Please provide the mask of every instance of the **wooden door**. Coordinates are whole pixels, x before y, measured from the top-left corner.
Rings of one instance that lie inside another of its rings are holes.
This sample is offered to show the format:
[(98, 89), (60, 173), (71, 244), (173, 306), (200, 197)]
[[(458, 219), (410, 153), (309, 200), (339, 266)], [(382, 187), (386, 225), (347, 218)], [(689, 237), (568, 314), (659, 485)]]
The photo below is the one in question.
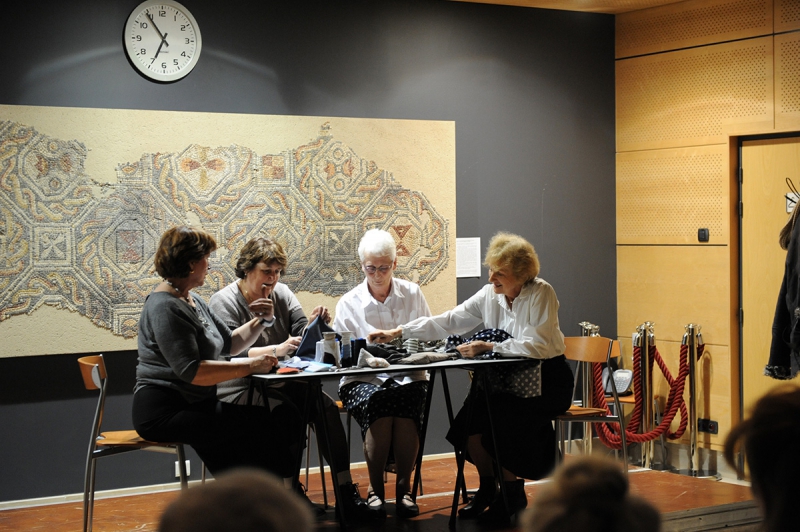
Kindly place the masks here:
[(779, 232), (788, 219), (785, 195), (790, 192), (785, 180), (788, 176), (800, 190), (800, 137), (744, 141), (741, 152), (743, 173), (742, 190), (743, 215), (741, 221), (742, 253), (741, 265), (742, 287), (742, 306), (744, 313), (742, 335), (742, 386), (744, 414), (748, 412), (754, 401), (781, 382), (763, 375), (763, 370), (768, 360), (771, 337), (771, 327), (783, 273), (786, 253), (778, 244)]

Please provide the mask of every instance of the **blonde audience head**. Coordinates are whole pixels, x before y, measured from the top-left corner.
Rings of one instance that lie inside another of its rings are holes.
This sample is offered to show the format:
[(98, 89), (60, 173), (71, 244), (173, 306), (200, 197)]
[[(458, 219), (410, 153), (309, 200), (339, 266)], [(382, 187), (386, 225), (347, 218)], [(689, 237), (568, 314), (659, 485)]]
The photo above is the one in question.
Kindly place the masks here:
[(557, 470), (552, 482), (542, 487), (532, 506), (521, 518), (523, 532), (658, 532), (661, 528), (661, 518), (659, 513), (650, 503), (629, 493), (629, 484), (618, 463), (608, 459), (586, 457), (577, 459)]
[(159, 532), (217, 532), (223, 530), (233, 532), (307, 532), (314, 529), (314, 519), (307, 503), (303, 502), (297, 494), (285, 488), (281, 480), (261, 470), (239, 469), (224, 474), (215, 480), (182, 492), (180, 496), (168, 506), (161, 517)]

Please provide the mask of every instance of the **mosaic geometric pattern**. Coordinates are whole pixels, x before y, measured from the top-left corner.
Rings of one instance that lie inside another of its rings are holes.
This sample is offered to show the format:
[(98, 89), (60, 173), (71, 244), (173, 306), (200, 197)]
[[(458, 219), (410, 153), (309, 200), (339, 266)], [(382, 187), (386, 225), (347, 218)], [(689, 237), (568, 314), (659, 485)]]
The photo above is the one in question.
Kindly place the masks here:
[(357, 259), (357, 243), (368, 228), (383, 228), (391, 233), (398, 244), (397, 276), (427, 285), (448, 265), (448, 221), (441, 217), (421, 192), (403, 188), (390, 173), (333, 138), (327, 123), (313, 142), (277, 155), (260, 155), (242, 145), (212, 148), (190, 144), (183, 152), (144, 154), (138, 161), (117, 166), (117, 184), (99, 184), (84, 173), (87, 148), (82, 143), (51, 138), (17, 122), (0, 121), (0, 321), (31, 312), (45, 304), (80, 313), (98, 326), (125, 337), (134, 337), (143, 299), (160, 280), (152, 269), (157, 240), (169, 226), (196, 221), (215, 237), (220, 247), (212, 256), (207, 284), (197, 291), (207, 298), (233, 279), (237, 253), (248, 239), (264, 234), (282, 243), (290, 259), (283, 281), (294, 290), (340, 296), (363, 279)]

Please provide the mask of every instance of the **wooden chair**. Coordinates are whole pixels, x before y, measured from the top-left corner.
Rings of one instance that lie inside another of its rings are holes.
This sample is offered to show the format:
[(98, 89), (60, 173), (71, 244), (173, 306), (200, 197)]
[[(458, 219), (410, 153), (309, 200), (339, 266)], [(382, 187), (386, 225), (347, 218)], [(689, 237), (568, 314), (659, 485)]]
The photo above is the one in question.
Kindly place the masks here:
[(142, 439), (135, 430), (101, 432), (101, 428), (107, 387), (107, 375), (105, 363), (102, 355), (79, 357), (78, 362), (86, 390), (100, 390), (88, 450), (85, 473), (83, 531), (88, 532), (92, 531), (92, 524), (95, 484), (95, 461), (99, 458), (136, 450), (143, 450), (177, 454), (179, 465), (181, 487), (185, 489), (188, 485), (185, 464), (185, 457), (183, 445), (179, 443), (165, 443), (153, 442)]
[[(591, 398), (583, 398), (584, 406), (571, 406), (566, 413), (556, 417), (555, 421), (556, 435), (556, 461), (559, 462), (564, 448), (564, 424), (573, 422), (594, 423), (617, 423), (620, 427), (623, 459), (625, 472), (627, 473), (628, 467), (627, 444), (625, 432), (624, 415), (614, 381), (610, 379), (615, 415), (610, 415), (605, 407), (599, 408), (587, 407)], [(567, 359), (581, 362), (610, 364), (611, 358), (620, 358), (619, 343), (611, 339), (595, 336), (585, 336), (581, 337), (565, 337), (566, 346), (565, 355)]]

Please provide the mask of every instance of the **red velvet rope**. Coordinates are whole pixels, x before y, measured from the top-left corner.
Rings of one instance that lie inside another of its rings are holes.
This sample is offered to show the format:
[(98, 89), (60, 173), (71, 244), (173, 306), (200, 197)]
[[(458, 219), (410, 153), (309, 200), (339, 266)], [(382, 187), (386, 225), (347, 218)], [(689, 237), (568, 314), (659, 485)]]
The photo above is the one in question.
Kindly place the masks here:
[[(655, 346), (651, 344), (649, 351), (650, 362), (649, 366), (652, 376), (653, 362), (657, 363), (670, 387), (663, 418), (657, 427), (646, 433), (641, 433), (644, 401), (641, 383), (641, 347), (635, 346), (633, 352), (633, 370), (635, 393), (635, 401), (630, 420), (626, 428), (626, 438), (628, 443), (640, 443), (655, 440), (668, 430), (676, 414), (680, 410), (680, 424), (676, 431), (667, 433), (668, 439), (678, 439), (684, 434), (688, 424), (688, 415), (683, 395), (686, 379), (689, 373), (688, 354), (688, 345), (681, 345), (678, 376), (674, 379)], [(607, 446), (613, 449), (620, 449), (622, 445), (618, 424), (595, 424), (599, 438)], [(610, 414), (602, 383), (602, 363), (593, 364), (594, 390), (592, 401), (593, 407), (604, 408)], [(698, 360), (703, 356), (704, 344), (698, 344)]]

